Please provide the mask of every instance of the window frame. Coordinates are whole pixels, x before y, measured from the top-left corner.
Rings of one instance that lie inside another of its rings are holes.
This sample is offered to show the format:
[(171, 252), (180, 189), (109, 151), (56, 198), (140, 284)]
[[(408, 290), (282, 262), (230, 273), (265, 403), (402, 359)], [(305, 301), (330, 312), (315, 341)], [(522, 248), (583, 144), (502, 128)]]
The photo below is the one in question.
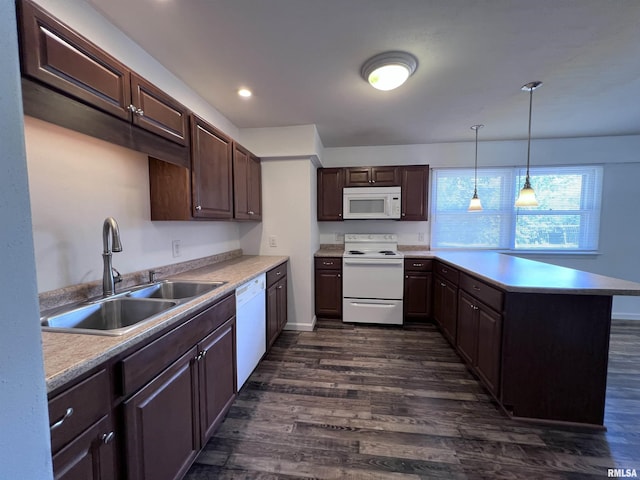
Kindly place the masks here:
[[(490, 167), (478, 168), (478, 179), (485, 173), (494, 172), (505, 179), (505, 186), (500, 189), (499, 208), (487, 209), (479, 187), (479, 195), (483, 205), (483, 211), (468, 212), (466, 207), (455, 210), (438, 210), (438, 180), (451, 173), (460, 172), (474, 179), (474, 169), (466, 167), (452, 168), (447, 167), (433, 168), (431, 187), (432, 225), (430, 231), (431, 248), (445, 250), (489, 250), (509, 253), (578, 255), (585, 254), (597, 254), (599, 250), (600, 226), (604, 169), (601, 164), (589, 164), (585, 165), (543, 166), (530, 168), (530, 176), (553, 175), (578, 173), (584, 176), (586, 182), (580, 190), (580, 208), (559, 210), (515, 207), (515, 201), (524, 181), (526, 169), (522, 167)], [(580, 216), (577, 248), (559, 247), (517, 248), (518, 219), (533, 215), (554, 216)], [(500, 215), (500, 228), (506, 231), (506, 235), (498, 235), (498, 246), (444, 246), (435, 236), (439, 230), (436, 225), (439, 217), (450, 214), (465, 216)], [(473, 185), (469, 191), (469, 201), (473, 192)], [(512, 187), (507, 187), (506, 183), (511, 183)], [(531, 180), (535, 189), (535, 180)]]

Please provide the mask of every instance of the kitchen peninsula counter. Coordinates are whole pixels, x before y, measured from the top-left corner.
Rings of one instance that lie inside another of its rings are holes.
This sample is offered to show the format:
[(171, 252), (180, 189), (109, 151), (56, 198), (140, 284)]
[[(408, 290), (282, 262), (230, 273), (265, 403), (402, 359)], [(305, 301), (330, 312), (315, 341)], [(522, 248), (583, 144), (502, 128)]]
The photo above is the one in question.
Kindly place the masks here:
[(237, 287), (249, 280), (287, 261), (287, 256), (249, 256), (245, 255), (169, 276), (171, 279), (201, 281), (223, 281), (228, 282), (209, 293), (195, 298), (182, 304), (159, 316), (156, 320), (129, 333), (119, 336), (112, 336), (51, 332), (42, 331), (45, 376), (48, 394), (103, 363), (173, 325), (179, 325), (183, 320), (192, 316), (206, 305), (233, 293)]

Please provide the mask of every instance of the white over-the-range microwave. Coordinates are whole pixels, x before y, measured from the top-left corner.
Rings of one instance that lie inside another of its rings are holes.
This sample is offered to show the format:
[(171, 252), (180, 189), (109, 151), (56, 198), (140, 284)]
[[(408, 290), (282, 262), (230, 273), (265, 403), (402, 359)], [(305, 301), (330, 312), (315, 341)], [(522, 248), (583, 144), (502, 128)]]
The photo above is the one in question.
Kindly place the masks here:
[(343, 190), (343, 219), (399, 219), (401, 216), (401, 187), (395, 186), (393, 187), (345, 187)]

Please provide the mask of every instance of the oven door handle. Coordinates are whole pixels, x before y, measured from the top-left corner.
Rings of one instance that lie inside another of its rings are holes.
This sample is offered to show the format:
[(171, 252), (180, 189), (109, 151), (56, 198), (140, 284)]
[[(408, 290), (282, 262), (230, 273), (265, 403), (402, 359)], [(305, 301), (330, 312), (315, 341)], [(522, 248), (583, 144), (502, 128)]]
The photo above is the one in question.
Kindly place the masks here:
[(354, 259), (348, 258), (344, 258), (344, 265), (358, 265), (362, 266), (365, 265), (388, 266), (394, 266), (403, 265), (403, 259), (387, 259), (379, 261), (375, 259), (370, 259), (360, 258)]

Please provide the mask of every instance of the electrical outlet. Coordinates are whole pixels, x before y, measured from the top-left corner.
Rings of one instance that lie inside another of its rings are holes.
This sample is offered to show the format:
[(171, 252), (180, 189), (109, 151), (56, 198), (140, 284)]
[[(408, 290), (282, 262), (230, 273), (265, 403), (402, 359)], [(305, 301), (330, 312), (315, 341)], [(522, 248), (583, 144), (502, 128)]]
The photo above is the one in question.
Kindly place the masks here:
[(181, 255), (181, 241), (179, 240), (173, 240), (172, 243), (172, 254), (174, 258), (176, 257), (180, 257)]
[(277, 240), (276, 236), (272, 235), (268, 238), (270, 248), (271, 247), (277, 247)]
[(425, 233), (423, 232), (419, 232), (418, 235), (418, 242), (424, 242), (425, 240)]

